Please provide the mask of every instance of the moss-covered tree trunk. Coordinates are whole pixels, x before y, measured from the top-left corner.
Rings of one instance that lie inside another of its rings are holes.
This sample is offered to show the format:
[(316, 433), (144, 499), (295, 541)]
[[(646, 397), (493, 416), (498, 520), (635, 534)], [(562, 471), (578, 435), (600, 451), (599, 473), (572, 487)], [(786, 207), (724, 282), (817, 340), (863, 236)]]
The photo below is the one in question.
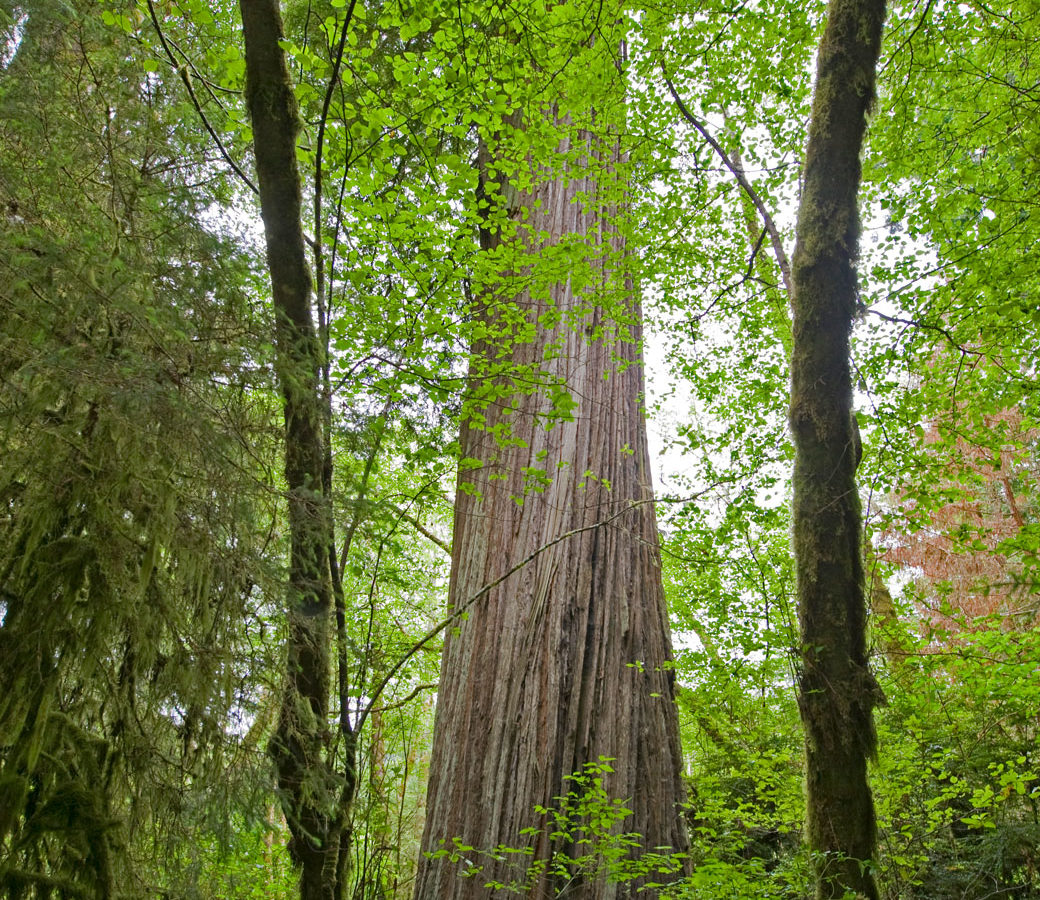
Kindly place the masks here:
[(285, 426), (285, 470), (291, 550), (287, 592), (288, 658), (283, 698), (272, 746), (283, 810), (291, 832), (290, 853), (301, 870), (301, 900), (331, 900), (335, 896), (342, 816), (336, 813), (342, 787), (327, 764), (330, 668), (329, 650), (333, 615), (333, 600), (328, 551), (335, 544), (329, 501), (323, 488), (325, 459), (320, 382), (321, 354), (312, 316), (312, 286), (301, 222), (301, 183), (296, 161), (296, 139), (301, 123), (280, 40), (283, 36), (278, 0), (242, 0), (241, 4), (247, 76), (247, 102), (253, 129), (257, 173), (276, 321), (277, 378), (283, 395)]
[[(527, 279), (506, 272), (483, 316), (490, 337), (474, 346), (474, 373), (506, 363), (499, 394), (462, 430), (460, 451), (470, 467), (460, 471), (456, 505), (449, 604), (458, 611), (479, 595), (444, 645), (422, 850), (432, 852), (459, 839), (467, 848), (458, 860), (421, 858), (415, 895), (418, 900), (489, 897), (488, 881), (529, 882), (525, 897), (611, 898), (634, 895), (636, 884), (611, 884), (595, 866), (569, 866), (554, 874), (540, 868), (557, 853), (575, 857), (595, 848), (560, 835), (536, 807), (559, 807), (558, 797), (585, 788), (567, 777), (604, 757), (614, 760), (602, 783), (607, 795), (624, 801), (632, 814), (599, 830), (639, 833), (633, 854), (689, 847), (679, 808), (683, 800), (679, 739), (669, 663), (671, 648), (663, 593), (644, 416), (638, 299), (629, 280), (603, 266), (585, 290), (574, 290), (591, 258), (623, 259), (624, 244), (615, 227), (616, 212), (603, 186), (587, 174), (570, 173), (519, 192), (500, 184), (506, 215), (519, 224), (525, 252), (552, 254), (552, 248), (579, 239), (585, 259), (536, 299)], [(581, 133), (572, 139), (603, 166), (603, 179), (618, 162), (616, 142)], [(603, 306), (623, 309), (629, 328), (617, 342), (606, 340), (613, 326)], [(529, 392), (514, 389), (535, 371), (556, 389)], [(503, 250), (499, 233), (489, 227), (482, 235), (482, 247), (491, 254)], [(576, 403), (568, 418), (558, 416), (560, 388)], [(502, 853), (498, 860), (482, 852), (501, 846), (531, 854)], [(463, 877), (467, 859), (484, 868), (475, 877)], [(481, 154), (484, 174), (496, 163), (486, 150)], [(579, 814), (572, 823), (595, 832), (587, 817)], [(506, 340), (528, 328), (527, 339)], [(559, 153), (575, 149), (566, 139)]]
[(884, 0), (832, 0), (820, 49), (793, 263), (793, 342), (790, 420), (796, 447), (794, 482), (794, 534), (801, 633), (800, 705), (807, 747), (808, 840), (816, 861), (818, 898), (841, 898), (849, 891), (870, 899), (878, 896), (871, 868), (876, 846), (876, 822), (866, 768), (876, 743), (872, 714), (879, 692), (868, 666), (860, 505), (855, 478), (860, 453), (858, 431), (853, 419), (849, 337), (857, 306), (855, 259), (858, 237), (857, 198), (861, 174), (860, 157), (868, 110), (872, 102), (885, 8)]

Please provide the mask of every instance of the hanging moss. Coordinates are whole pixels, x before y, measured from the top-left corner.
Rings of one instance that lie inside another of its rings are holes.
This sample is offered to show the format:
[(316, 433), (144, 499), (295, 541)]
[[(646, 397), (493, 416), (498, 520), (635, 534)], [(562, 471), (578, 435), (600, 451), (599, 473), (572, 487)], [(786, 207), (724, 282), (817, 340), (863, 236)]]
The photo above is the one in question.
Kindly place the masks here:
[[(269, 500), (257, 459), (270, 452), (268, 411), (255, 399), (269, 391), (260, 351), (251, 356), (226, 338), (231, 329), (262, 328), (243, 286), (246, 267), (239, 252), (201, 227), (193, 211), (210, 202), (199, 186), (214, 177), (207, 150), (179, 129), (181, 116), (158, 77), (143, 92), (140, 64), (127, 53), (122, 32), (105, 25), (96, 5), (28, 4), (23, 37), (0, 82), (0, 118), (5, 123), (0, 185), (17, 200), (18, 220), (0, 232), (0, 572), (0, 894), (14, 896), (144, 896), (146, 883), (165, 890), (180, 877), (172, 846), (207, 827), (198, 811), (229, 778), (232, 712), (247, 707), (253, 687), (244, 670), (270, 671), (249, 639), (257, 597), (273, 578), (262, 555)], [(69, 72), (86, 72), (91, 79), (69, 79)], [(255, 775), (255, 762), (234, 761)]]

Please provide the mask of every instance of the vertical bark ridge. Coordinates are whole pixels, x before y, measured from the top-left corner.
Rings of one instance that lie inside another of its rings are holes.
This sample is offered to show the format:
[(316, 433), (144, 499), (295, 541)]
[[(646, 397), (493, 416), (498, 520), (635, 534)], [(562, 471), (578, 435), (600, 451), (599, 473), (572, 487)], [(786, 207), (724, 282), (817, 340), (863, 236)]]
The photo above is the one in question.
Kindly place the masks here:
[[(689, 848), (678, 805), (683, 801), (678, 730), (669, 669), (670, 638), (663, 596), (644, 419), (638, 299), (629, 280), (623, 286), (629, 323), (627, 339), (608, 342), (597, 337), (598, 326), (609, 324), (603, 305), (562, 278), (548, 302), (523, 291), (508, 300), (533, 324), (553, 305), (563, 318), (555, 327), (537, 329), (535, 340), (512, 347), (512, 362), (537, 368), (570, 391), (576, 403), (572, 419), (544, 427), (550, 405), (543, 392), (510, 395), (488, 406), (486, 428), (463, 427), (462, 456), (480, 460), (483, 467), (459, 473), (449, 603), (458, 607), (534, 551), (571, 532), (493, 590), (446, 641), (441, 674), (423, 850), (432, 851), (456, 838), (478, 850), (531, 846), (534, 857), (512, 856), (500, 864), (481, 857), (484, 872), (472, 878), (460, 878), (461, 866), (444, 859), (421, 861), (415, 896), (421, 900), (486, 897), (485, 881), (522, 881), (527, 866), (556, 852), (585, 853), (543, 833), (525, 838), (522, 829), (547, 825), (534, 806), (553, 807), (572, 787), (566, 778), (602, 756), (616, 761), (604, 787), (633, 811), (622, 830), (641, 832), (644, 850)], [(625, 247), (605, 209), (597, 208), (598, 188), (590, 176), (560, 176), (514, 198), (513, 217), (523, 220), (530, 252), (537, 252), (534, 235), (548, 234), (551, 243), (582, 235), (596, 252), (604, 234), (615, 260)], [(608, 884), (603, 878), (555, 883), (548, 876), (536, 882), (530, 897), (608, 898), (633, 895), (637, 885)], [(543, 468), (551, 479), (536, 491), (527, 490), (524, 467)], [(518, 445), (500, 446), (489, 429), (507, 420)], [(477, 345), (474, 357), (495, 358), (495, 348)], [(494, 235), (485, 237), (485, 248), (496, 245)]]

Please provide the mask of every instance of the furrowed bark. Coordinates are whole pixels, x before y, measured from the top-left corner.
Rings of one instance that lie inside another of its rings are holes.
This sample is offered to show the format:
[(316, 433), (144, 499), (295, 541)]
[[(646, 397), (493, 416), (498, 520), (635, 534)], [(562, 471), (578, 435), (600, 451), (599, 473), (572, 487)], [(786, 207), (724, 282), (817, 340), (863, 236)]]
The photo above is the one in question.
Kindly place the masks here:
[(294, 148), (300, 124), (284, 53), (278, 42), (283, 36), (278, 0), (241, 0), (247, 78), (246, 98), (253, 128), (256, 165), (276, 321), (276, 367), (284, 404), (285, 432), (285, 470), (291, 550), (287, 592), (288, 658), (284, 694), (271, 750), (276, 766), (282, 807), (291, 832), (290, 852), (301, 871), (301, 900), (330, 900), (334, 895), (339, 836), (333, 833), (340, 817), (334, 814), (341, 790), (327, 763), (330, 665), (329, 653), (333, 600), (328, 552), (335, 544), (329, 502), (322, 483), (325, 459), (319, 379), (322, 357), (312, 317), (312, 286), (301, 222), (301, 185)]
[[(599, 292), (610, 290), (625, 309), (629, 334), (614, 343), (601, 337), (612, 329), (602, 293), (576, 291), (564, 279), (541, 301), (523, 290), (504, 305), (534, 330), (533, 340), (516, 342), (505, 358), (499, 344), (479, 342), (473, 348), (476, 372), (484, 359), (542, 371), (577, 402), (570, 419), (550, 419), (552, 405), (544, 392), (503, 392), (483, 410), (487, 421), (463, 427), (461, 455), (481, 465), (459, 472), (449, 604), (457, 610), (529, 556), (531, 561), (487, 592), (446, 639), (439, 688), (423, 850), (432, 853), (458, 839), (476, 851), (461, 854), (484, 868), (478, 876), (461, 877), (466, 865), (446, 858), (420, 859), (416, 900), (489, 897), (487, 882), (525, 882), (531, 868), (559, 854), (580, 855), (589, 848), (552, 835), (553, 825), (534, 808), (559, 806), (557, 798), (579, 788), (566, 778), (604, 757), (614, 760), (603, 784), (608, 794), (623, 800), (633, 814), (614, 829), (641, 835), (636, 853), (689, 849), (679, 806), (684, 800), (667, 615), (663, 594), (644, 417), (638, 298), (630, 280), (603, 271)], [(602, 186), (581, 172), (541, 183), (524, 194), (498, 185), (512, 219), (523, 222), (529, 253), (538, 252), (534, 234), (553, 244), (580, 235), (593, 251), (605, 241), (618, 261), (625, 245), (615, 228), (616, 207), (603, 200)], [(618, 884), (571, 866), (566, 874), (543, 873), (528, 880), (525, 896), (607, 899), (634, 896), (640, 881)], [(590, 157), (618, 161), (616, 142), (582, 133)], [(500, 847), (529, 849), (530, 855), (504, 854), (500, 861), (480, 852)], [(481, 237), (485, 251), (499, 248), (499, 234), (489, 227)], [(511, 438), (502, 446), (493, 434), (504, 424)], [(493, 161), (485, 147), (480, 157), (485, 173)], [(495, 313), (486, 314), (490, 329), (497, 327)], [(653, 879), (663, 883), (683, 873)]]
[(852, 409), (853, 394), (850, 364), (850, 334), (857, 307), (855, 260), (858, 237), (857, 198), (861, 176), (860, 153), (873, 94), (885, 9), (884, 0), (832, 0), (820, 49), (793, 263), (793, 341), (790, 421), (795, 443), (793, 530), (801, 636), (800, 707), (807, 749), (808, 839), (816, 864), (818, 898), (879, 897), (871, 868), (876, 848), (876, 821), (866, 768), (877, 743), (871, 713), (881, 694), (868, 665), (860, 504), (854, 475), (861, 451)]

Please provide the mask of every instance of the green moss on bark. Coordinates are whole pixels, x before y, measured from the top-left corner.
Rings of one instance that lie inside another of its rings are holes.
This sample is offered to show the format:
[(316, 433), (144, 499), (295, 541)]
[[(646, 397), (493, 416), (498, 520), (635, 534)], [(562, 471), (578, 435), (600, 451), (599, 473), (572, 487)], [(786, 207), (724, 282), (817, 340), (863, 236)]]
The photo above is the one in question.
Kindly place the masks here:
[(326, 900), (334, 896), (347, 855), (342, 852), (345, 818), (338, 806), (344, 794), (341, 779), (327, 762), (331, 662), (329, 651), (333, 609), (329, 548), (335, 545), (328, 498), (324, 490), (325, 458), (322, 399), (319, 389), (322, 355), (312, 319), (312, 285), (301, 222), (301, 183), (296, 161), (296, 139), (301, 124), (281, 41), (283, 36), (278, 0), (243, 0), (240, 5), (243, 23), (247, 80), (246, 96), (253, 129), (258, 181), (276, 321), (276, 368), (284, 403), (285, 431), (285, 472), (288, 491), (288, 517), (291, 543), (289, 581), (287, 588), (288, 656), (284, 695), (271, 751), (276, 765), (283, 809), (292, 835), (290, 851), (301, 872), (301, 900)]
[(790, 422), (796, 446), (794, 481), (794, 535), (802, 648), (798, 699), (806, 735), (809, 844), (817, 861), (817, 897), (878, 896), (870, 865), (876, 849), (876, 822), (866, 768), (877, 744), (871, 715), (880, 693), (868, 666), (860, 505), (854, 476), (861, 452), (853, 417), (849, 338), (857, 304), (855, 262), (859, 229), (857, 210), (861, 148), (873, 92), (884, 14), (884, 0), (832, 0), (820, 51), (793, 267), (793, 338)]

